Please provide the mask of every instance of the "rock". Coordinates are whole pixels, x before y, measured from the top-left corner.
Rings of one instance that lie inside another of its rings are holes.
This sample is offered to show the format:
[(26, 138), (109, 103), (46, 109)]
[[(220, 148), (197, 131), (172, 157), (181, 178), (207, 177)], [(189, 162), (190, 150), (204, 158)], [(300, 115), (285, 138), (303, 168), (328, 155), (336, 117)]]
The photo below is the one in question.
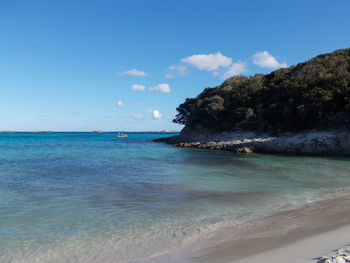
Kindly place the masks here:
[(316, 262), (319, 263), (345, 263), (347, 262), (343, 257), (339, 256), (336, 256), (332, 257), (322, 257)]
[(333, 260), (336, 260), (333, 262), (340, 263), (346, 263), (345, 259), (342, 257), (338, 255), (338, 256), (333, 257)]
[(349, 247), (345, 247), (347, 248), (342, 248), (335, 251), (335, 252), (336, 253), (331, 256), (323, 256), (319, 258), (318, 257), (317, 263), (343, 263), (350, 262), (350, 251)]
[(241, 147), (243, 148), (238, 148), (236, 151), (236, 153), (246, 154), (250, 154), (253, 153), (253, 149), (252, 149), (248, 147)]
[(239, 153), (250, 153), (254, 152), (263, 153), (316, 155), (337, 155), (350, 156), (350, 131), (318, 131), (312, 130), (296, 133), (285, 133), (278, 136), (270, 136), (266, 134), (257, 134), (253, 132), (239, 131), (214, 134), (190, 134), (173, 136), (166, 138), (157, 139), (154, 141), (169, 143), (177, 147), (193, 147), (203, 149), (227, 150)]

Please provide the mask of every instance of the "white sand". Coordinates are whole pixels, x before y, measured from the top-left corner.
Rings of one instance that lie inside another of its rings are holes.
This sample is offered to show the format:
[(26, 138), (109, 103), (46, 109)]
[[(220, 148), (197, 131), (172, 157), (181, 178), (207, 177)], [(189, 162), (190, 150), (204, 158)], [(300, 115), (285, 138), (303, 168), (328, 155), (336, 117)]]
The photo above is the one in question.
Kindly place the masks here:
[[(202, 249), (199, 255), (193, 258), (194, 262), (207, 263), (243, 263), (248, 262), (270, 263), (274, 262), (293, 263), (345, 263), (350, 261), (346, 261), (348, 257), (350, 241), (350, 195), (348, 195), (308, 204), (294, 209), (283, 211), (249, 222), (248, 226), (237, 226), (239, 231), (235, 230), (230, 233), (231, 239), (213, 247)], [(245, 229), (241, 232), (239, 229)]]
[[(264, 263), (278, 262), (289, 263), (296, 263), (337, 262), (343, 262), (341, 261), (331, 261), (321, 260), (320, 256), (326, 256), (330, 259), (336, 255), (338, 251), (333, 251), (340, 248), (347, 247), (350, 241), (350, 225), (338, 229), (319, 234), (314, 235), (275, 249), (270, 250), (237, 260), (230, 262), (239, 263), (255, 262)], [(342, 261), (345, 262), (350, 262), (350, 261)]]

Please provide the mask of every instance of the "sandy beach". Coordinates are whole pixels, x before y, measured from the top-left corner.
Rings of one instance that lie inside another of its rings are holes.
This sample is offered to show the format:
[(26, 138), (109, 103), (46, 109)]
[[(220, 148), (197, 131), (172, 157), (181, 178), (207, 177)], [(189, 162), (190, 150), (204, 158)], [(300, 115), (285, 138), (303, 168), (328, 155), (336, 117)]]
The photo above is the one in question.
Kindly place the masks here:
[[(347, 227), (350, 216), (350, 159), (346, 157), (320, 157), (262, 154), (240, 155), (225, 151), (211, 151), (179, 148), (152, 142), (159, 134), (130, 133), (127, 140), (117, 139), (114, 133), (22, 133), (16, 134), (2, 134), (3, 164), (0, 170), (2, 177), (0, 192), (1, 218), (0, 263), (124, 263), (128, 263), (259, 262), (316, 262), (318, 257), (332, 255), (334, 249), (346, 247), (350, 235)], [(331, 235), (331, 231), (338, 231)]]
[(248, 225), (237, 226), (237, 228), (232, 230), (232, 240), (224, 242), (217, 246), (202, 250), (200, 255), (194, 258), (194, 262), (208, 263), (217, 262), (215, 263), (232, 262), (238, 263), (253, 262), (287, 262), (291, 263), (304, 262), (348, 262), (349, 250), (345, 248), (349, 247), (350, 237), (350, 195), (343, 195), (343, 196), (308, 204), (294, 209), (278, 212), (266, 217), (251, 221)]
[[(350, 262), (350, 195), (344, 195), (315, 202), (296, 208), (275, 213), (268, 216), (253, 220), (244, 225), (239, 225), (221, 234), (226, 237), (231, 235), (230, 241), (222, 242), (216, 246), (203, 249), (199, 256), (194, 257), (195, 262), (207, 263), (234, 262), (240, 263), (249, 262), (315, 262), (319, 263), (344, 262)], [(264, 134), (258, 135), (252, 132), (237, 132), (216, 134), (182, 134), (155, 141), (170, 143), (177, 147), (186, 147), (216, 150), (228, 150), (237, 153), (249, 153), (256, 152), (265, 153), (315, 155), (342, 155), (347, 156), (349, 152), (349, 136), (347, 131), (310, 131), (294, 134), (290, 133), (275, 137)]]

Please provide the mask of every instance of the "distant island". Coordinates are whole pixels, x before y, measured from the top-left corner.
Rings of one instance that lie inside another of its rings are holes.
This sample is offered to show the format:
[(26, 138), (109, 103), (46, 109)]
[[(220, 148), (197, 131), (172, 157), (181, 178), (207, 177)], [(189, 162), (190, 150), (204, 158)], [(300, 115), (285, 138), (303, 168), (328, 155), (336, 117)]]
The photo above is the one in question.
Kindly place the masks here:
[(320, 55), (306, 62), (276, 70), (266, 75), (260, 73), (250, 77), (240, 76), (230, 78), (220, 85), (213, 88), (207, 88), (195, 98), (189, 98), (176, 108), (178, 113), (172, 122), (185, 125), (179, 136), (174, 136), (157, 140), (174, 144), (176, 146), (232, 150), (238, 152), (265, 152), (315, 154), (350, 154), (350, 140), (349, 136), (350, 122), (350, 48), (337, 50), (331, 53)]

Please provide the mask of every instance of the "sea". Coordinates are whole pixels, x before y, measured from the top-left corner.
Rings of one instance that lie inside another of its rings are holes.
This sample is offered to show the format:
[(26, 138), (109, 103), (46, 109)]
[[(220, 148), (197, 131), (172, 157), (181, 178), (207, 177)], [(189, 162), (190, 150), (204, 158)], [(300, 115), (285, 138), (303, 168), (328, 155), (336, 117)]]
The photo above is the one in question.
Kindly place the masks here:
[(0, 263), (71, 263), (178, 262), (188, 262), (194, 252), (208, 245), (207, 240), (226, 238), (223, 230), (269, 214), (348, 192), (350, 188), (350, 157), (325, 157), (255, 154), (244, 155), (223, 151), (178, 148), (162, 143), (155, 143), (152, 139), (174, 135), (170, 133), (127, 133), (128, 137), (120, 138), (114, 133), (0, 133)]

